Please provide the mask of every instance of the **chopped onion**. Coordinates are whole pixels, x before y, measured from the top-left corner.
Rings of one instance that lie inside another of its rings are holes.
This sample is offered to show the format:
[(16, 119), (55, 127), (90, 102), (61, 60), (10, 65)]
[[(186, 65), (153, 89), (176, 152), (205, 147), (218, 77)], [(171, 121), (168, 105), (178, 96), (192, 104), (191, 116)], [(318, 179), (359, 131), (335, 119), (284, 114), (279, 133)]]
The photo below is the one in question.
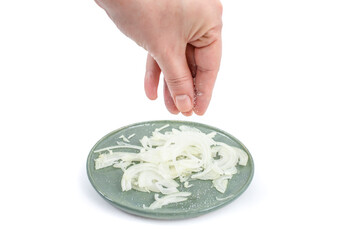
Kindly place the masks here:
[[(99, 169), (111, 166), (122, 169), (124, 173), (121, 180), (121, 185), (122, 191), (128, 191), (132, 189), (145, 192), (155, 192), (155, 202), (146, 208), (153, 209), (160, 208), (165, 205), (186, 200), (191, 193), (189, 192), (179, 192), (180, 183), (185, 188), (191, 187), (188, 181), (191, 179), (206, 180), (211, 180), (216, 190), (222, 193), (226, 191), (228, 183), (232, 176), (238, 172), (237, 164), (244, 166), (247, 164), (248, 156), (244, 150), (214, 140), (216, 132), (206, 134), (195, 128), (187, 126), (180, 126), (178, 130), (174, 128), (163, 133), (159, 131), (169, 127), (169, 124), (162, 127), (155, 129), (151, 136), (144, 136), (139, 141), (141, 146), (130, 144), (129, 139), (135, 135), (133, 134), (127, 138), (123, 135), (119, 137), (124, 141), (129, 143), (118, 142), (118, 146), (113, 146), (93, 151), (100, 154), (95, 160), (95, 169)], [(160, 198), (158, 193), (165, 195)], [(132, 152), (126, 151), (126, 149), (132, 149)], [(119, 151), (113, 152), (116, 148)], [(134, 149), (137, 150), (134, 154)]]
[(130, 137), (129, 135), (127, 139), (129, 140), (130, 139), (135, 136), (135, 133), (131, 134)]
[(184, 187), (187, 188), (189, 188), (193, 186), (193, 184), (189, 184), (189, 182), (187, 181), (184, 182)]
[(165, 205), (167, 205), (171, 203), (175, 203), (179, 202), (186, 201), (188, 196), (192, 195), (191, 194), (190, 192), (177, 192), (179, 193), (174, 193), (169, 195), (163, 196), (165, 197), (160, 198), (158, 194), (155, 194), (155, 201), (148, 207), (147, 208), (144, 204), (143, 207), (143, 208), (148, 209), (156, 209), (160, 208)]
[(216, 197), (217, 202), (218, 201), (223, 201), (231, 198), (235, 195), (230, 194), (232, 195), (230, 195), (226, 197), (220, 198), (222, 197)]
[(221, 176), (213, 180), (213, 184), (214, 186), (219, 192), (224, 193), (226, 190), (228, 182), (228, 179), (231, 179), (232, 175), (225, 175)]
[(121, 139), (125, 142), (129, 143), (131, 141), (127, 140), (129, 139), (127, 138), (123, 135), (122, 134), (119, 138)]

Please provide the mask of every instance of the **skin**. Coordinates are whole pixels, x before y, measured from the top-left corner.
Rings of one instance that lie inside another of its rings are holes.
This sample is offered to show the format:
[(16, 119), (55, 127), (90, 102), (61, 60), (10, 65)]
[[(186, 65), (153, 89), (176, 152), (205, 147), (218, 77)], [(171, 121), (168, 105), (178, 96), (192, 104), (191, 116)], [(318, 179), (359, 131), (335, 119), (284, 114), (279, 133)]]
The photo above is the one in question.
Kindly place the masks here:
[(157, 91), (161, 71), (164, 76), (164, 98), (167, 109), (174, 114), (181, 113), (186, 116), (190, 116), (194, 112), (198, 115), (203, 115), (206, 111), (210, 102), (215, 82), (220, 65), (221, 53), (222, 6), (219, 0), (95, 0), (98, 5), (103, 8), (121, 32), (133, 40), (148, 52), (144, 84), (146, 96), (153, 101), (157, 98)]

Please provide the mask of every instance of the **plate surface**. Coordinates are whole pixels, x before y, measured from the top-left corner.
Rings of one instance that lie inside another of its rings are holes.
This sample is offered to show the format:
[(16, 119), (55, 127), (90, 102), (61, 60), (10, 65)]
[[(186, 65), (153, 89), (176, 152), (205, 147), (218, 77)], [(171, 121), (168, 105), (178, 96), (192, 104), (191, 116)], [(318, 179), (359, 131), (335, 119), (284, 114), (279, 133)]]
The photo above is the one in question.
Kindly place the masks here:
[[(159, 219), (179, 219), (195, 217), (217, 209), (233, 201), (243, 193), (251, 182), (254, 172), (254, 165), (252, 157), (248, 150), (239, 140), (227, 133), (219, 129), (199, 123), (183, 121), (150, 121), (138, 123), (121, 128), (108, 134), (98, 141), (89, 153), (87, 161), (87, 172), (89, 180), (97, 192), (105, 199), (118, 208), (128, 213), (144, 217)], [(148, 207), (154, 200), (154, 193), (146, 193), (133, 190), (122, 192), (121, 187), (122, 170), (111, 166), (103, 169), (95, 170), (94, 163), (94, 159), (98, 158), (98, 153), (94, 153), (95, 150), (116, 145), (121, 135), (128, 136), (135, 134), (130, 140), (132, 144), (140, 145), (139, 140), (144, 136), (150, 136), (155, 129), (162, 127), (167, 124), (171, 125), (160, 132), (168, 131), (172, 128), (177, 128), (183, 125), (194, 127), (205, 133), (216, 131), (217, 133), (214, 140), (223, 142), (229, 145), (241, 148), (248, 154), (249, 160), (246, 166), (241, 166), (237, 165), (238, 173), (233, 175), (224, 194), (220, 193), (213, 187), (211, 181), (195, 180), (191, 180), (192, 187), (185, 189), (179, 188), (180, 191), (187, 191), (193, 194), (189, 196), (187, 201), (176, 203), (172, 203), (159, 209), (152, 210), (143, 208), (143, 204)]]

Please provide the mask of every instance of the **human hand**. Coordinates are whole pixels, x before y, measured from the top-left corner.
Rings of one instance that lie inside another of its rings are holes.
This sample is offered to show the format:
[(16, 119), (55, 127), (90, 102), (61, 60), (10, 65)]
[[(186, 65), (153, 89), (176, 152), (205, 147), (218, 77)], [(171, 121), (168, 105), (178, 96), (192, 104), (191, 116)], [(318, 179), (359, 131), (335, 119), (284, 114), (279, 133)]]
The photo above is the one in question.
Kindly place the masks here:
[(180, 112), (188, 117), (194, 112), (199, 115), (203, 115), (208, 107), (219, 68), (221, 57), (222, 6), (219, 0), (100, 0), (95, 0), (99, 6), (103, 8), (119, 29), (139, 45), (148, 51), (145, 79), (145, 91), (148, 98), (153, 100), (157, 98), (157, 90), (159, 82), (160, 72), (164, 73), (164, 93), (165, 105), (171, 113), (176, 114)]

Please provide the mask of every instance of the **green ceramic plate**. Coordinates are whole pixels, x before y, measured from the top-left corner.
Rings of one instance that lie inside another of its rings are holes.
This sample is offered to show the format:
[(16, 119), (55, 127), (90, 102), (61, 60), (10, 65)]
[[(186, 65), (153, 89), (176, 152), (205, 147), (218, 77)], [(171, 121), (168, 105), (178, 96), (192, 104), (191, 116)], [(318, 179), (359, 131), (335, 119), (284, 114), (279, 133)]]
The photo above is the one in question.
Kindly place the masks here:
[[(251, 155), (244, 145), (234, 137), (227, 133), (219, 129), (199, 123), (179, 121), (152, 121), (138, 123), (121, 128), (110, 133), (97, 142), (90, 152), (87, 161), (87, 173), (90, 181), (97, 192), (105, 199), (118, 208), (129, 213), (140, 216), (158, 219), (178, 219), (195, 217), (217, 209), (231, 202), (241, 195), (246, 190), (252, 179), (254, 171), (254, 164)], [(212, 182), (199, 180), (191, 181), (192, 187), (185, 189), (178, 188), (181, 191), (190, 191), (192, 194), (187, 201), (176, 203), (172, 203), (159, 209), (152, 210), (143, 208), (143, 204), (149, 206), (154, 200), (154, 193), (146, 193), (133, 190), (122, 192), (121, 185), (122, 170), (111, 167), (95, 170), (94, 165), (94, 160), (98, 155), (94, 150), (116, 145), (120, 135), (129, 136), (135, 132), (135, 136), (131, 138), (131, 143), (140, 145), (139, 140), (145, 135), (150, 136), (155, 129), (163, 126), (168, 123), (170, 127), (161, 132), (184, 125), (195, 127), (206, 133), (216, 131), (215, 140), (224, 142), (230, 145), (241, 148), (246, 151), (249, 156), (249, 160), (246, 166), (238, 166), (238, 173), (234, 175), (229, 182), (226, 192), (222, 194), (212, 187)]]

